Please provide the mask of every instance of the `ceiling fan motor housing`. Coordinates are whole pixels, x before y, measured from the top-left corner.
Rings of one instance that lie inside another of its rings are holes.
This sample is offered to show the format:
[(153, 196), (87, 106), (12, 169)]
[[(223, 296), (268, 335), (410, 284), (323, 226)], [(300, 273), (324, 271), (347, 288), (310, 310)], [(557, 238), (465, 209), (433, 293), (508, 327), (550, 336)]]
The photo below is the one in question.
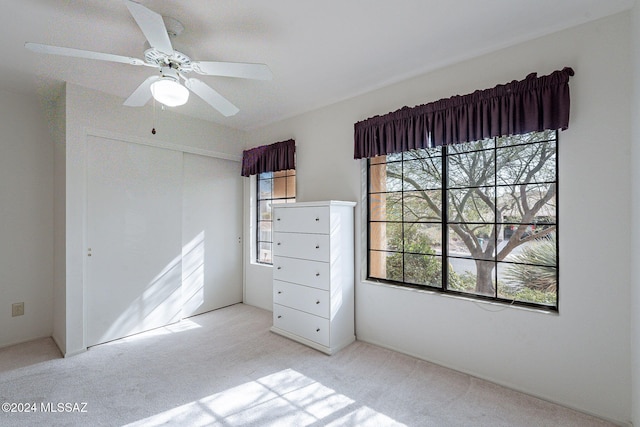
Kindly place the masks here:
[(174, 81), (179, 82), (179, 77), (178, 70), (171, 68), (173, 67), (167, 66), (165, 66), (160, 68), (160, 73), (163, 78), (174, 80)]
[(184, 72), (188, 72), (192, 70), (191, 62), (191, 58), (182, 52), (176, 50), (170, 55), (164, 53), (154, 48), (149, 48), (145, 50), (144, 55), (145, 62), (162, 67), (171, 67)]

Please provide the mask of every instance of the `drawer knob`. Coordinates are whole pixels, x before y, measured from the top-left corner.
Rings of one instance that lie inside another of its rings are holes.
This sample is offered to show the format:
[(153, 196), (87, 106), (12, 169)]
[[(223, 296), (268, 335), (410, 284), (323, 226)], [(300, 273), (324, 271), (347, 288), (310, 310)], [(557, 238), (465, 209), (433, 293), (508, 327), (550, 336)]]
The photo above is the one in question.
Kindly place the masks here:
[(316, 304), (320, 304), (320, 301), (318, 300), (317, 299)]
[(279, 266), (278, 265), (277, 270), (281, 270), (281, 266)]
[(279, 291), (276, 293), (281, 294), (282, 294), (282, 291)]
[(320, 328), (318, 328), (317, 327), (316, 332), (319, 332), (320, 330)]
[(317, 223), (319, 220), (318, 216), (315, 220)]
[(318, 249), (319, 249), (319, 245), (316, 245), (315, 248)]
[(282, 219), (278, 218), (277, 217), (277, 221), (280, 221)]
[(277, 318), (279, 319), (283, 316), (280, 315), (278, 315)]
[(277, 245), (281, 245), (281, 242), (278, 242)]
[(320, 276), (320, 273), (316, 273), (315, 275), (316, 277)]

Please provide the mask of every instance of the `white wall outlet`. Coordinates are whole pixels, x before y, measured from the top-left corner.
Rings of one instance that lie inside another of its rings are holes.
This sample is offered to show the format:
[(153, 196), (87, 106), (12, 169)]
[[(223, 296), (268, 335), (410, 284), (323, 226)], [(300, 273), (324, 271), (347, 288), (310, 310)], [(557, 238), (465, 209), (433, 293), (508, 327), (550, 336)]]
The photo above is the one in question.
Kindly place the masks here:
[(24, 315), (24, 302), (19, 302), (21, 303), (16, 303), (12, 304), (12, 317), (20, 316)]

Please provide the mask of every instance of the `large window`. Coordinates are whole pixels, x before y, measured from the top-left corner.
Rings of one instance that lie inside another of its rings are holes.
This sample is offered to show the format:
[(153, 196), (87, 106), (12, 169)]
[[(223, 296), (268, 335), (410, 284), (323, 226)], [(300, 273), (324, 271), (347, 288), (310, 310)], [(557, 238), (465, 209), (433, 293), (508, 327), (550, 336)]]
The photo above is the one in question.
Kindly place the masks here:
[(266, 172), (257, 174), (257, 245), (256, 261), (260, 263), (272, 264), (272, 208), (273, 204), (282, 203), (291, 203), (295, 202), (295, 169), (273, 172)]
[(558, 310), (557, 169), (557, 132), (546, 131), (374, 157), (368, 160), (368, 208), (369, 221), (368, 244), (368, 278), (398, 285), (430, 289), (508, 303), (543, 307)]

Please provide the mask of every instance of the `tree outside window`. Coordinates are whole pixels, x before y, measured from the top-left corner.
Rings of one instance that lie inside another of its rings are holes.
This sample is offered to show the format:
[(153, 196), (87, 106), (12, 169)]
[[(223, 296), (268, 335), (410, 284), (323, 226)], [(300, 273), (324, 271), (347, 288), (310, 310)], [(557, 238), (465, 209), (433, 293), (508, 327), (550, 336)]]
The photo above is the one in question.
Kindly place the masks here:
[(489, 299), (557, 309), (557, 137), (555, 131), (545, 131), (375, 157), (369, 160), (369, 278)]

